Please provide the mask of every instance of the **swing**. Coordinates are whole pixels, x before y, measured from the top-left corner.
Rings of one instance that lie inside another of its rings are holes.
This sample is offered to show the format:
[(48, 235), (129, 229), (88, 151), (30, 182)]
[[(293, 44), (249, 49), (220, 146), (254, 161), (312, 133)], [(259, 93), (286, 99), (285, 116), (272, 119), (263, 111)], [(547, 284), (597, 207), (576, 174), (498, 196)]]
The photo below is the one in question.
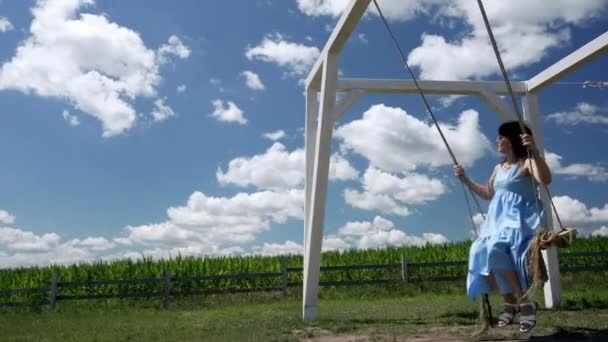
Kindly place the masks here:
[[(573, 242), (577, 233), (574, 228), (564, 226), (555, 207), (546, 184), (541, 183), (544, 187), (560, 227), (558, 232), (541, 227), (536, 228), (536, 233), (530, 243), (527, 257), (529, 273), (533, 282), (523, 297), (531, 301), (519, 305), (521, 306), (532, 306), (534, 311), (536, 309), (533, 300), (534, 292), (547, 281), (547, 273), (541, 251), (551, 247), (567, 247)], [(399, 54), (402, 62), (409, 74), (435, 126), (455, 165), (459, 164), (439, 125), (433, 113), (424, 93), (420, 87), (414, 74), (407, 63), (403, 52), (376, 0), (372, 0), (376, 9)], [(486, 14), (481, 0), (477, 1), (499, 65), (516, 113), (521, 132), (525, 132), (523, 119), (516, 102), (514, 93), (504, 66)], [(487, 330), (489, 326), (493, 326), (491, 308), (487, 294), (484, 294), (481, 301), (480, 320), (482, 324), (481, 330), (475, 334), (480, 334)], [(536, 320), (535, 314), (520, 317), (520, 332), (527, 332), (535, 326)], [(534, 198), (539, 199), (539, 195), (532, 165), (532, 159), (537, 157), (528, 150), (528, 160), (530, 164), (530, 174), (531, 183), (534, 193)], [(471, 222), (473, 226), (473, 230), (477, 236), (475, 225), (473, 221), (473, 213), (464, 184), (461, 183)], [(470, 196), (475, 200), (479, 211), (485, 220), (482, 208), (473, 192), (469, 187)], [(536, 200), (536, 212), (540, 216), (540, 209)]]

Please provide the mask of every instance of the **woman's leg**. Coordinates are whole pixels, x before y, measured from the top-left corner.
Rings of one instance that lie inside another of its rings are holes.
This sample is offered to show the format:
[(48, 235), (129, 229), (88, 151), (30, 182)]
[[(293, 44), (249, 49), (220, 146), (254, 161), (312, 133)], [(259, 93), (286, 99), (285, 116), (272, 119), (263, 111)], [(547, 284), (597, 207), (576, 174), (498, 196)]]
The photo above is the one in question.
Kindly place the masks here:
[(492, 271), (487, 278), (493, 289), (503, 294), (503, 312), (499, 315), (498, 322), (498, 327), (504, 327), (512, 323), (515, 316), (517, 312), (517, 298), (511, 293), (502, 293), (495, 276)]
[(511, 270), (503, 269), (505, 270), (501, 270), (501, 274), (506, 280), (513, 290), (516, 297), (515, 301), (522, 301), (524, 293), (521, 287), (519, 279), (515, 270)]
[(527, 332), (531, 330), (535, 325), (536, 321), (536, 306), (534, 302), (529, 300), (525, 295), (519, 283), (518, 277), (515, 271), (511, 270), (502, 270), (501, 273), (507, 281), (515, 290), (519, 304), (521, 314), (520, 321), (520, 332)]

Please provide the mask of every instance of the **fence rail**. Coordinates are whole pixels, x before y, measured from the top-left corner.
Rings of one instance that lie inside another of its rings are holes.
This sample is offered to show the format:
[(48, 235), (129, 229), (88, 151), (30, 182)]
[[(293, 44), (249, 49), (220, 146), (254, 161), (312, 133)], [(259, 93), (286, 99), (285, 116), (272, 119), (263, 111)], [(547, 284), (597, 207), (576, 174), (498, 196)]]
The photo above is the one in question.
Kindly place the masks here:
[[(49, 287), (43, 287), (20, 289), (0, 289), (0, 296), (39, 293), (48, 293), (48, 301), (37, 300), (35, 304), (47, 304), (54, 310), (57, 301), (68, 300), (126, 298), (139, 298), (162, 297), (162, 307), (167, 307), (171, 296), (209, 295), (214, 294), (242, 293), (280, 291), (286, 296), (288, 287), (301, 286), (301, 282), (289, 282), (289, 274), (302, 273), (303, 267), (288, 267), (286, 257), (281, 262), (281, 271), (247, 274), (207, 275), (203, 276), (173, 277), (170, 269), (165, 270), (164, 277), (115, 280), (67, 281), (60, 281), (58, 273), (54, 273)], [(458, 276), (432, 277), (410, 277), (409, 269), (420, 269), (437, 267), (467, 266), (467, 261), (432, 262), (428, 263), (410, 263), (406, 257), (402, 256), (402, 263), (327, 266), (320, 267), (321, 272), (327, 272), (361, 270), (390, 270), (401, 269), (401, 278), (362, 280), (320, 281), (319, 286), (342, 286), (376, 284), (403, 283), (429, 281), (457, 281), (466, 279), (466, 275)], [(175, 283), (226, 280), (260, 279), (260, 278), (278, 278), (282, 281), (280, 286), (245, 288), (233, 288), (198, 290), (171, 290)], [(149, 284), (156, 283), (164, 284), (161, 292), (152, 292), (67, 295), (59, 294), (60, 288), (72, 288), (105, 285)], [(561, 269), (562, 272), (600, 271), (608, 271), (608, 263), (573, 266), (564, 265)], [(593, 252), (560, 253), (559, 258), (594, 257), (608, 257), (608, 251)], [(28, 305), (33, 303), (27, 302), (0, 302), (0, 307), (10, 307)]]

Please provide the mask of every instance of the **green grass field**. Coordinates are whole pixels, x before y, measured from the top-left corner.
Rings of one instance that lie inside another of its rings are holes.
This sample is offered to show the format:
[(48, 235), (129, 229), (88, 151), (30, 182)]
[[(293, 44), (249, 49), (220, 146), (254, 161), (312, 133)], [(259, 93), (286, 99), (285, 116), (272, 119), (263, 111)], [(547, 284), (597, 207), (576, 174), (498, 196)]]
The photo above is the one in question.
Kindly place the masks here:
[[(174, 298), (168, 309), (161, 309), (158, 300), (106, 300), (61, 302), (53, 313), (45, 307), (0, 309), (0, 340), (5, 341), (289, 341), (313, 340), (324, 341), (391, 341), (398, 340), (431, 341), (444, 340), (448, 341), (471, 340), (471, 335), (477, 328), (478, 304), (469, 300), (464, 294), (463, 284), (458, 282), (381, 286), (329, 287), (322, 289), (319, 296), (319, 319), (308, 324), (301, 320), (301, 288), (292, 288), (287, 298), (283, 298), (277, 293), (270, 293)], [(564, 296), (561, 307), (555, 310), (538, 310), (538, 325), (533, 331), (532, 340), (547, 341), (605, 341), (608, 335), (608, 275), (585, 272), (575, 275), (564, 275)], [(492, 329), (482, 337), (500, 340), (522, 338), (513, 327), (505, 329)], [(500, 299), (496, 296), (491, 296), (495, 317), (498, 313)], [(542, 294), (536, 298), (542, 303)]]
[[(279, 292), (245, 294), (179, 297), (173, 295), (168, 309), (162, 309), (159, 298), (134, 300), (130, 299), (59, 301), (55, 312), (42, 305), (0, 309), (0, 341), (7, 341), (331, 341), (460, 341), (471, 340), (471, 335), (477, 328), (478, 305), (464, 296), (464, 282), (422, 282), (420, 283), (342, 287), (322, 287), (319, 294), (319, 317), (315, 322), (304, 323), (301, 318), (301, 287), (290, 288), (288, 296), (284, 299)], [(26, 268), (0, 271), (0, 288), (17, 288), (47, 286), (53, 271), (59, 271), (62, 280), (118, 279), (160, 277), (165, 267), (171, 267), (175, 275), (232, 274), (237, 273), (279, 271), (280, 258), (246, 257), (231, 257), (214, 259), (183, 258), (161, 261), (144, 260), (38, 268)], [(586, 271), (562, 274), (564, 294), (561, 306), (555, 310), (539, 310), (538, 323), (530, 340), (545, 341), (608, 341), (608, 271)], [(411, 262), (422, 262), (466, 260), (469, 242), (438, 246), (324, 253), (322, 265), (344, 265), (398, 263), (402, 254), (406, 254)], [(352, 272), (334, 272), (322, 275), (322, 280), (374, 279), (400, 276), (385, 270), (365, 270)], [(575, 244), (561, 252), (608, 251), (608, 238), (578, 239)], [(483, 336), (487, 339), (504, 340), (530, 337), (518, 335), (514, 327), (506, 329), (493, 329)], [(275, 283), (235, 282), (227, 281), (223, 283), (200, 284), (194, 286), (273, 286)], [(583, 257), (568, 260), (569, 265), (606, 264), (606, 257), (597, 258)], [(95, 289), (101, 293), (138, 290), (137, 288), (103, 287)], [(463, 274), (463, 269), (438, 268), (435, 272), (440, 275)], [(301, 265), (301, 256), (290, 256), (289, 267)], [(492, 296), (494, 316), (498, 315), (500, 298)], [(298, 281), (302, 274), (293, 274), (289, 281)], [(19, 297), (1, 296), (0, 301)], [(542, 290), (536, 298), (542, 305)]]

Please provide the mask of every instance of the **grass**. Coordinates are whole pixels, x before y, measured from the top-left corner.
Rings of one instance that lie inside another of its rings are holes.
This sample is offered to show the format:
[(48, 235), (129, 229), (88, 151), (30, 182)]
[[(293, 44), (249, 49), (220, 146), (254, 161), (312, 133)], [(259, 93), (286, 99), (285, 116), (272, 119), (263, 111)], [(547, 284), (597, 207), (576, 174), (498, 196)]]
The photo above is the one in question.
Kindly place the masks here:
[[(295, 289), (286, 299), (275, 293), (247, 295), (222, 295), (203, 297), (175, 298), (168, 309), (160, 309), (157, 301), (116, 300), (61, 302), (56, 311), (52, 312), (44, 308), (29, 309), (25, 308), (0, 310), (0, 322), (1, 340), (6, 341), (266, 341), (293, 341), (314, 338), (320, 339), (341, 336), (361, 337), (365, 340), (402, 340), (409, 336), (430, 336), (440, 339), (461, 337), (467, 340), (476, 328), (478, 305), (464, 296), (461, 283), (433, 284), (428, 283), (395, 288), (372, 286), (345, 288), (325, 288), (319, 293), (319, 319), (309, 324), (301, 320), (301, 289)], [(578, 278), (564, 281), (566, 291), (561, 307), (556, 310), (540, 310), (538, 326), (533, 333), (541, 340), (558, 340), (563, 337), (567, 340), (577, 340), (591, 336), (599, 339), (608, 337), (608, 288), (604, 287), (605, 282), (584, 284)], [(493, 309), (498, 310), (500, 299), (492, 295)], [(443, 292), (437, 290), (442, 286), (446, 287)]]

